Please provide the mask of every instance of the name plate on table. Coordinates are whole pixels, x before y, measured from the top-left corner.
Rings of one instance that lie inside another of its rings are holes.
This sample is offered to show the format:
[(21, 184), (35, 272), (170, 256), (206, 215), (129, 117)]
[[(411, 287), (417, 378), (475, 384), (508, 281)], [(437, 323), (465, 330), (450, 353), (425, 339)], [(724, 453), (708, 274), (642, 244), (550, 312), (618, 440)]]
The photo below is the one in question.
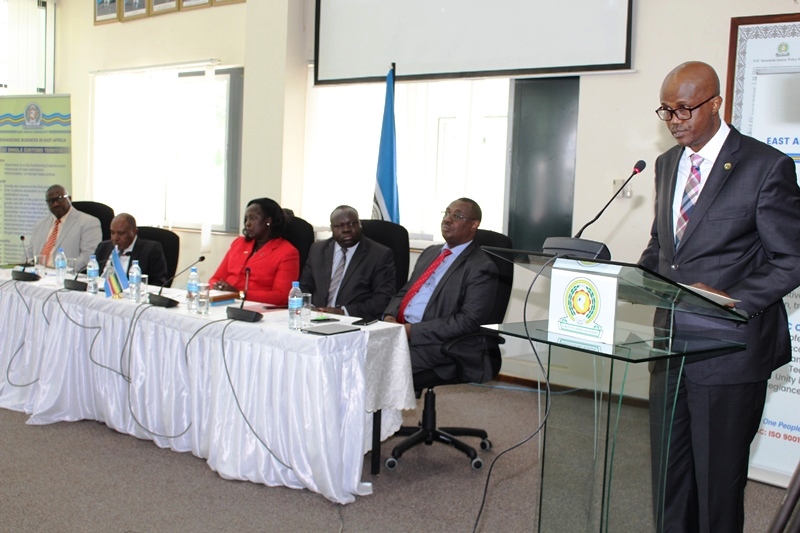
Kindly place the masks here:
[(548, 330), (553, 333), (589, 341), (594, 345), (601, 344), (613, 345), (617, 297), (617, 275), (621, 267), (617, 265), (613, 265), (566, 259), (557, 259), (552, 270)]

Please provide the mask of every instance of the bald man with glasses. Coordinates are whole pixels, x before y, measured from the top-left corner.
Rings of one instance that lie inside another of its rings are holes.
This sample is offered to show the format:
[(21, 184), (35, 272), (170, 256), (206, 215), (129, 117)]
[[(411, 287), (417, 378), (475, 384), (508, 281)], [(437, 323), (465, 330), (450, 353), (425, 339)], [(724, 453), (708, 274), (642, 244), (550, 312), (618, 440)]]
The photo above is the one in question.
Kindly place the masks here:
[(26, 255), (28, 259), (40, 255), (47, 255), (47, 265), (52, 268), (54, 255), (58, 249), (62, 247), (67, 258), (76, 258), (76, 271), (84, 269), (102, 238), (100, 221), (95, 217), (72, 208), (69, 192), (62, 185), (53, 185), (47, 189), (45, 197), (50, 213), (36, 223), (29, 238), (25, 241)]

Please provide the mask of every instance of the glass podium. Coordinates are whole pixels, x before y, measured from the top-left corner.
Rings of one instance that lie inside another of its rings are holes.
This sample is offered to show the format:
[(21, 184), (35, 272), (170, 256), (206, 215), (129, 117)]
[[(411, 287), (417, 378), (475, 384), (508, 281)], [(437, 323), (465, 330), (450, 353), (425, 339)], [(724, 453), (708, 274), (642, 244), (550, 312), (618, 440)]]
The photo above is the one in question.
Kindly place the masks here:
[[(541, 359), (549, 382), (551, 372), (566, 358), (579, 359), (589, 370), (591, 387), (564, 395), (548, 387), (540, 404), (540, 479), (537, 520), (538, 532), (656, 531), (663, 507), (663, 481), (668, 447), (660, 445), (668, 437), (672, 419), (674, 390), (670, 390), (668, 376), (680, 376), (684, 364), (701, 359), (723, 356), (746, 348), (744, 344), (725, 339), (725, 324), (748, 321), (743, 312), (722, 304), (716, 296), (684, 287), (637, 265), (610, 261), (569, 259), (537, 252), (484, 247), (485, 251), (533, 272), (533, 285), (549, 283), (551, 290), (538, 293), (537, 305), (547, 309), (548, 317), (489, 326), (504, 335), (528, 340), (533, 350), (536, 342), (547, 346), (547, 356)], [(582, 279), (589, 273), (614, 286), (611, 334), (605, 341), (574, 334), (557, 316), (568, 314), (572, 304), (560, 291), (555, 279)], [(646, 363), (650, 372), (649, 405), (640, 399), (625, 400), (625, 386), (631, 364)], [(681, 325), (702, 322), (702, 327), (690, 329)]]

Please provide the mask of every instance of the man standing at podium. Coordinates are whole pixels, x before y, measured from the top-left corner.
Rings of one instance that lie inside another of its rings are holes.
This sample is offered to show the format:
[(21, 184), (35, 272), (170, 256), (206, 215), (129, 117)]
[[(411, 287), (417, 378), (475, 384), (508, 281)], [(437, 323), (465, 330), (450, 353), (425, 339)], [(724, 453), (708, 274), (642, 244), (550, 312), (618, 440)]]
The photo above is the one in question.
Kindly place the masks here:
[[(781, 298), (800, 284), (800, 194), (793, 160), (786, 155), (720, 121), (721, 102), (719, 79), (713, 68), (702, 62), (687, 62), (676, 67), (663, 81), (657, 114), (678, 144), (657, 158), (655, 169), (656, 209), (649, 242), (639, 263), (673, 280), (735, 299), (735, 307), (750, 318), (746, 324), (676, 312), (672, 317), (676, 334), (684, 332), (746, 343), (746, 350), (695, 362), (663, 364), (652, 367), (650, 389), (654, 500), (659, 501), (663, 489), (664, 509), (655, 511), (657, 531), (742, 532), (750, 444), (758, 430), (771, 372), (790, 361), (791, 351), (787, 315)], [(657, 421), (666, 407), (672, 413), (674, 393), (665, 396), (666, 390), (677, 391), (672, 428), (662, 442)], [(668, 450), (665, 479), (659, 479), (660, 450)]]

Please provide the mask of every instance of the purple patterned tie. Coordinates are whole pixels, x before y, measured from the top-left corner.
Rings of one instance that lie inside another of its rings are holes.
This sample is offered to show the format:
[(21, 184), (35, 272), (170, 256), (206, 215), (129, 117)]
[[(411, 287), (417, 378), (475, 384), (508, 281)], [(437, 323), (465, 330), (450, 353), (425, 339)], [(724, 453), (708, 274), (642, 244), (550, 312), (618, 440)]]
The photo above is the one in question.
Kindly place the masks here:
[(700, 192), (700, 185), (701, 181), (700, 168), (703, 158), (697, 154), (690, 154), (691, 164), (691, 168), (682, 199), (680, 210), (680, 215), (677, 223), (675, 235), (675, 246), (677, 248), (683, 236), (692, 211)]

